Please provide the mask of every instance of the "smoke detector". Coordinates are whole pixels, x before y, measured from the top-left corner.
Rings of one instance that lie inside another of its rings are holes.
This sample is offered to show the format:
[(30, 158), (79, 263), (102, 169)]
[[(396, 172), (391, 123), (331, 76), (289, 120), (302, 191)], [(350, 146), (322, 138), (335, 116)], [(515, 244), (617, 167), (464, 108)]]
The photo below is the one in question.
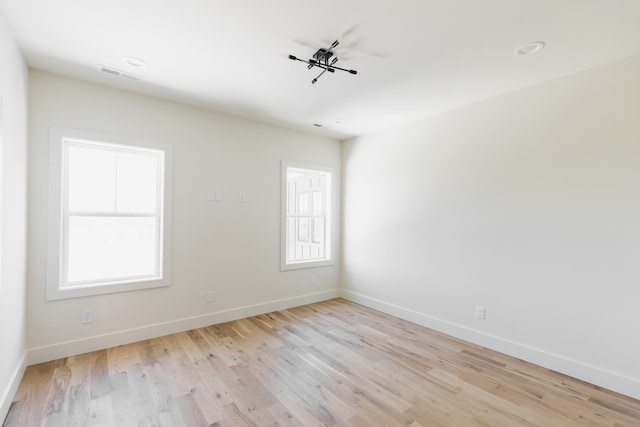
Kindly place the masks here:
[(142, 59), (135, 57), (129, 56), (125, 56), (122, 61), (129, 65), (138, 68), (142, 68), (146, 67), (146, 63)]
[(545, 48), (545, 43), (540, 41), (536, 41), (534, 42), (526, 43), (516, 48), (514, 52), (514, 56), (525, 56), (534, 54), (540, 51)]

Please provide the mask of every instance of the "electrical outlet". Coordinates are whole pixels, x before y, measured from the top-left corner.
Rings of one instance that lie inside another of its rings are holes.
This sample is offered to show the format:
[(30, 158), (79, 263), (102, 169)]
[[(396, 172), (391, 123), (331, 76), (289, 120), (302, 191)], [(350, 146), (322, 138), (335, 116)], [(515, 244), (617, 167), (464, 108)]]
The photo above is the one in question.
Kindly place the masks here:
[(206, 302), (209, 303), (213, 302), (214, 298), (214, 292), (212, 291), (208, 291), (206, 294)]
[(485, 320), (486, 316), (486, 308), (482, 306), (476, 306), (476, 309), (475, 314), (476, 318), (481, 320)]
[(310, 280), (309, 285), (312, 286), (316, 286), (317, 284), (317, 280), (315, 275), (312, 275), (310, 278)]
[(84, 324), (89, 324), (93, 322), (93, 314), (92, 310), (86, 310), (81, 312), (81, 323)]

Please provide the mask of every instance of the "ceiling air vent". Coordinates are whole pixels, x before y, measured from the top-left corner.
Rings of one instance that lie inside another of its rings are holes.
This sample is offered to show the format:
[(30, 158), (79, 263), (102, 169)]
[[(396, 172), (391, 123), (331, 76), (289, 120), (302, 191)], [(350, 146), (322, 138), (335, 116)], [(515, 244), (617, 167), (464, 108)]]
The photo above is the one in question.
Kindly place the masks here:
[(129, 73), (109, 67), (101, 65), (98, 65), (98, 70), (105, 73), (115, 76), (121, 77), (125, 79), (137, 81), (139, 81), (143, 78), (140, 76), (135, 74)]
[(121, 72), (120, 77), (136, 81), (140, 81), (142, 77), (134, 74), (123, 72)]

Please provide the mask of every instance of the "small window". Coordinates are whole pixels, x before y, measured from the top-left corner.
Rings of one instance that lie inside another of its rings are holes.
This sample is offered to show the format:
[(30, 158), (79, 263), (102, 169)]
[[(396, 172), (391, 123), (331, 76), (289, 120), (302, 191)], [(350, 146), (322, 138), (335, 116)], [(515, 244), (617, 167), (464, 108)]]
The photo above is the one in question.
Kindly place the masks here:
[(156, 287), (169, 285), (170, 249), (170, 194), (172, 149), (169, 145), (118, 138), (53, 127), (50, 133), (50, 204), (47, 299), (58, 299)]
[(333, 264), (331, 252), (331, 216), (332, 170), (327, 168), (283, 162), (282, 169), (282, 238), (281, 270), (285, 270), (329, 265)]

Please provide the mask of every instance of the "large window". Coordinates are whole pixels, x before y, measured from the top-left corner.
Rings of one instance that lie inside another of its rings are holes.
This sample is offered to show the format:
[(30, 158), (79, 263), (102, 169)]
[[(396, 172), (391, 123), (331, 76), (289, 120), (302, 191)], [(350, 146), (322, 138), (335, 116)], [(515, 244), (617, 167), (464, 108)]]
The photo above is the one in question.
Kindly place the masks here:
[(286, 162), (282, 163), (282, 241), (281, 270), (329, 265), (333, 264), (331, 250), (331, 215), (332, 169)]
[(56, 299), (123, 291), (169, 285), (170, 243), (171, 149), (169, 145), (118, 138), (53, 127), (50, 132), (50, 208), (47, 299)]

